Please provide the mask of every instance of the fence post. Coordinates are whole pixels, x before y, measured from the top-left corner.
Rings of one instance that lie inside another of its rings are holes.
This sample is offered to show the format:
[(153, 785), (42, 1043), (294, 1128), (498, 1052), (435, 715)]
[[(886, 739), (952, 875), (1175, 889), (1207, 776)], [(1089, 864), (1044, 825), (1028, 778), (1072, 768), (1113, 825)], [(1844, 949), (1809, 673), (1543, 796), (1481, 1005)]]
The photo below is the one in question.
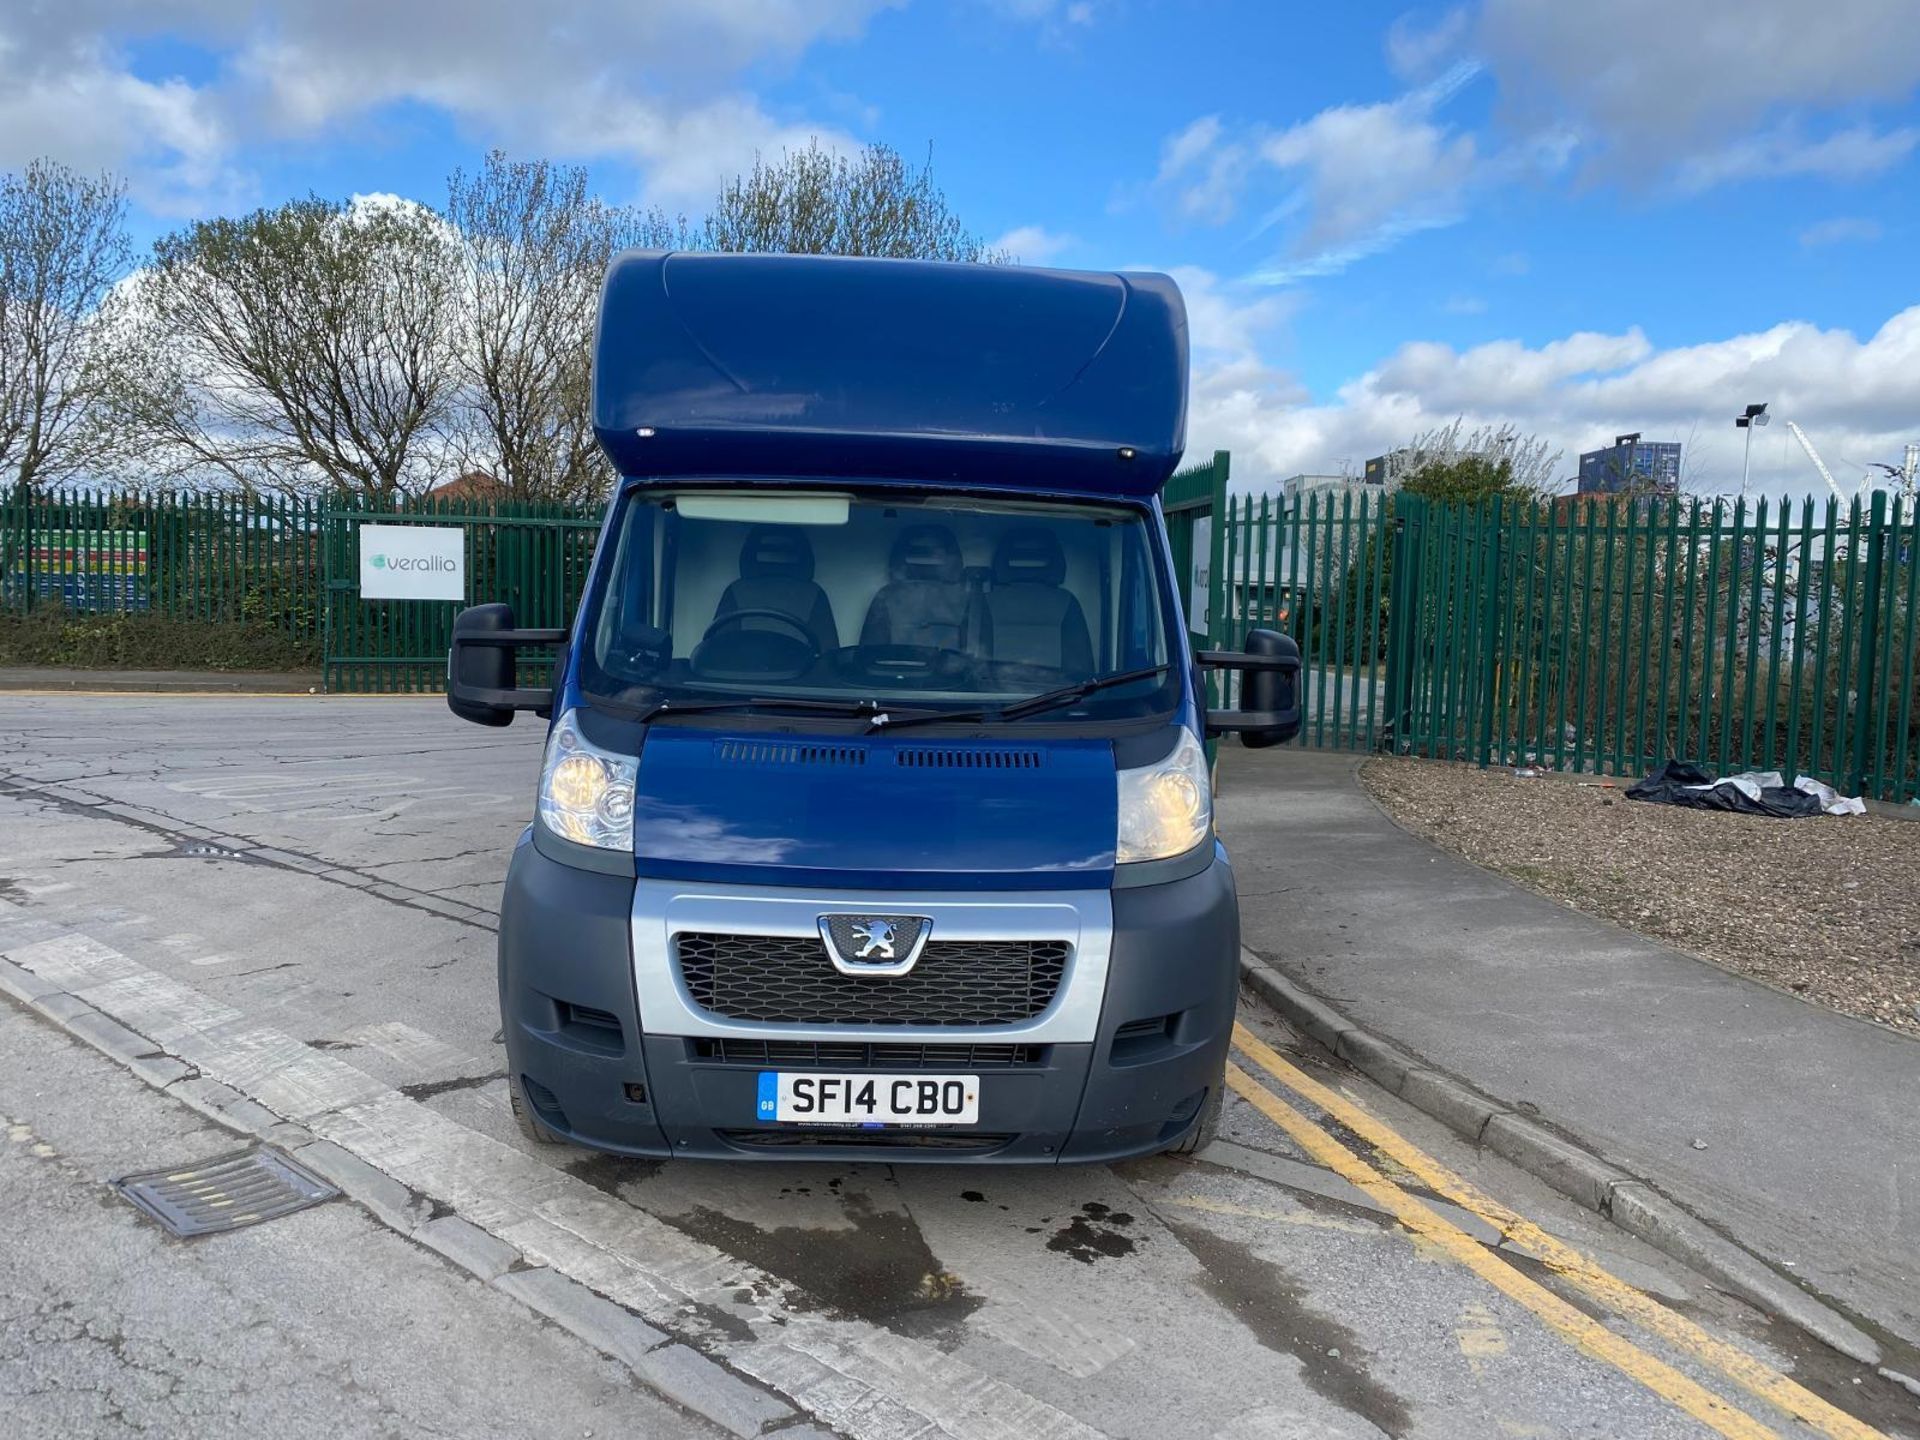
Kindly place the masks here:
[(1420, 501), (1403, 494), (1392, 496), (1392, 551), (1385, 676), (1386, 718), (1380, 732), (1396, 753), (1404, 751), (1411, 722), (1411, 652), (1417, 627), (1413, 613), (1418, 591), (1417, 567)]
[[(1853, 687), (1855, 722), (1850, 793), (1866, 795), (1870, 764), (1867, 754), (1871, 718), (1876, 710), (1873, 700), (1879, 644), (1878, 635), (1887, 533), (1885, 492), (1877, 490), (1872, 494), (1865, 577), (1862, 595), (1864, 612), (1860, 632), (1859, 659)], [(1876, 742), (1870, 768), (1878, 780), (1880, 745)]]
[(23, 485), (20, 489), (24, 513), (24, 573), (25, 579), (24, 602), (25, 613), (31, 614), (34, 605), (35, 583), (34, 565), (35, 557), (34, 523), (35, 519), (35, 496), (31, 488)]
[(1225, 548), (1225, 528), (1228, 522), (1226, 499), (1231, 455), (1225, 450), (1215, 450), (1213, 457), (1211, 483), (1209, 542), (1208, 636), (1210, 644), (1217, 646), (1227, 643), (1223, 622), (1225, 615), (1225, 578), (1223, 571)]
[(1500, 619), (1503, 600), (1503, 501), (1497, 494), (1486, 511), (1476, 507), (1476, 524), (1485, 521), (1486, 529), (1478, 539), (1481, 552), (1491, 549), (1491, 561), (1483, 571), (1478, 621), (1479, 641), (1485, 654), (1485, 671), (1481, 679), (1480, 708), (1479, 765), (1484, 769), (1491, 763), (1495, 708), (1500, 702)]

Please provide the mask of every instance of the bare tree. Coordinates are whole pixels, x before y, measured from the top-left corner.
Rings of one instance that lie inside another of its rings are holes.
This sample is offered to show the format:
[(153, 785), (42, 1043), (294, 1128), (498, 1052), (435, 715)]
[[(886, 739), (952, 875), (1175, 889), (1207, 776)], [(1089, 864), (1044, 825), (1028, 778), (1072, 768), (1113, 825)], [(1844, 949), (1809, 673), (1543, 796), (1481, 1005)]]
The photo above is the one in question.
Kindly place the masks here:
[(99, 342), (114, 285), (126, 274), (132, 253), (125, 231), (125, 188), (107, 176), (86, 177), (50, 161), (35, 160), (19, 174), (0, 175), (0, 474), (11, 472), (12, 487), (19, 495), (94, 471), (107, 461), (117, 436), (102, 420), (102, 401), (111, 386), (111, 352)]
[(458, 384), (454, 355), (459, 293), (455, 244), (439, 218), (413, 204), (360, 202), (350, 207), (312, 197), (239, 218), (198, 222), (156, 243), (152, 266), (138, 278), (125, 334), (141, 370), (124, 394), (129, 426), (147, 437), (157, 458), (178, 474), (213, 477), (248, 488), (344, 490), (380, 503), (422, 489), (447, 468), (449, 449), (443, 432)]
[(1012, 258), (990, 248), (963, 226), (932, 179), (931, 157), (916, 170), (889, 146), (874, 143), (852, 158), (824, 149), (816, 140), (799, 152), (784, 152), (775, 164), (757, 157), (752, 171), (725, 184), (698, 232), (703, 247), (714, 250), (853, 255), (995, 263)]
[(612, 476), (595, 440), (591, 419), (589, 366), (593, 324), (603, 277), (611, 256), (629, 245), (664, 247), (686, 240), (686, 227), (660, 214), (607, 204), (589, 194), (586, 170), (542, 161), (514, 162), (494, 150), (477, 174), (453, 173), (444, 217), (457, 233), (464, 291), (458, 350), (462, 389), (456, 412), (464, 465), (489, 471), (517, 498), (582, 502), (602, 495)]

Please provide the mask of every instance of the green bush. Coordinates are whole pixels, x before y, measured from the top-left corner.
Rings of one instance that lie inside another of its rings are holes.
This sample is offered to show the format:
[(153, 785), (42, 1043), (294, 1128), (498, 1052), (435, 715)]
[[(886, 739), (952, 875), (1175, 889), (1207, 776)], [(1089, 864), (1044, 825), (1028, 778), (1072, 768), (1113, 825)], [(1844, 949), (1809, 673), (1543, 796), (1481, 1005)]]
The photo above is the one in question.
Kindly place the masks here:
[(0, 614), (0, 665), (60, 666), (108, 669), (180, 669), (237, 671), (287, 671), (317, 669), (322, 661), (317, 641), (298, 639), (275, 626), (254, 621), (207, 621), (155, 613), (76, 614), (52, 605), (27, 614)]

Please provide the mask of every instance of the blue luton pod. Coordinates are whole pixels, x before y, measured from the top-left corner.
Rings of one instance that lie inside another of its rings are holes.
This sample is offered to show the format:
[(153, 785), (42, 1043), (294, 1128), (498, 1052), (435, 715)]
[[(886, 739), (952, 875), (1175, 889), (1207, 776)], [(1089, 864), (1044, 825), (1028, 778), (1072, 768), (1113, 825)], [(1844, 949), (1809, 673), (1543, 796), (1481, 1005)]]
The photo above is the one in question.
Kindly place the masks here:
[[(529, 1138), (637, 1155), (1059, 1163), (1197, 1148), (1217, 1125), (1237, 986), (1238, 919), (1232, 873), (1214, 831), (1205, 739), (1232, 731), (1258, 746), (1298, 732), (1298, 652), (1289, 638), (1256, 630), (1244, 655), (1190, 649), (1158, 498), (1184, 447), (1187, 341), (1184, 303), (1168, 277), (859, 259), (628, 253), (609, 268), (594, 347), (594, 425), (618, 475), (581, 605), (568, 631), (516, 630), (510, 606), (478, 605), (460, 615), (449, 661), (449, 706), (466, 720), (501, 726), (526, 709), (550, 721), (534, 819), (514, 854), (501, 907), (499, 985), (514, 1115)], [(1208, 712), (1199, 682), (1205, 664), (1243, 669), (1242, 710)], [(551, 689), (516, 685), (516, 650), (558, 647)]]

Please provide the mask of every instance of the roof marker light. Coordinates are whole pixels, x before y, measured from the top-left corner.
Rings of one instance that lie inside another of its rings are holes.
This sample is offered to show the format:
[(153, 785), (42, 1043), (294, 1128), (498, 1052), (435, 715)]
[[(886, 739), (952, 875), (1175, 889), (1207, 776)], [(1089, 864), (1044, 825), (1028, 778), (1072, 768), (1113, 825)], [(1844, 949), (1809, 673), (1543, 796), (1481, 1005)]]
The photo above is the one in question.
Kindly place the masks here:
[(653, 427), (638, 427), (634, 432), (637, 437), (643, 439), (655, 438), (656, 432)]

